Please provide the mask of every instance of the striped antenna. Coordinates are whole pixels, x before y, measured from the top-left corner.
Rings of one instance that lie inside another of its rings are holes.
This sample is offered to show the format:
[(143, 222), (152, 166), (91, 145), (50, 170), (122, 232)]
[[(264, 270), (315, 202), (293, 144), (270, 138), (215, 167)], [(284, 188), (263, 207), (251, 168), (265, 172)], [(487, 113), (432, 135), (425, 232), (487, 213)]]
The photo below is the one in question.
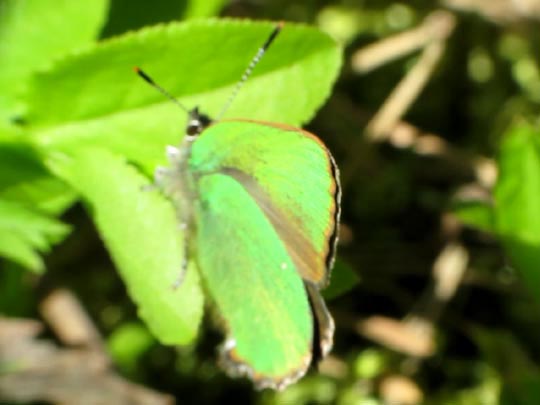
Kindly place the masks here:
[(279, 22), (266, 40), (264, 44), (260, 47), (256, 54), (253, 58), (244, 72), (241, 78), (236, 85), (224, 106), (219, 114), (216, 119), (216, 121), (219, 121), (230, 106), (236, 97), (240, 90), (251, 74), (253, 70), (258, 63), (261, 59), (266, 51), (280, 32), (284, 26), (284, 22)]
[(134, 71), (144, 80), (153, 87), (157, 90), (163, 95), (174, 103), (187, 113), (189, 114), (189, 110), (181, 103), (171, 94), (163, 88), (157, 84), (154, 80), (139, 67), (134, 67)]

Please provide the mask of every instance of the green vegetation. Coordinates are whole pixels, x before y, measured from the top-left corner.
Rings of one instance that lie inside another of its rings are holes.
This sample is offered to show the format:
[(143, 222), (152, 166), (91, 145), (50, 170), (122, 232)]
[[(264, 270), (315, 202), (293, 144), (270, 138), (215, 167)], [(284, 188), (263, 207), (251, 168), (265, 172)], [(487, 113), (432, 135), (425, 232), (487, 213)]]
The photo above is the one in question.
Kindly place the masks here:
[[(114, 368), (103, 368), (148, 389), (174, 396), (178, 403), (349, 404), (540, 404), (540, 61), (540, 12), (533, 2), (501, 2), (502, 11), (485, 2), (371, 1), (178, 1), (66, 0), (0, 0), (0, 403), (59, 400), (47, 391), (15, 395), (23, 357), (7, 357), (11, 333), (23, 333), (15, 319), (35, 319), (51, 327), (44, 336), (24, 331), (33, 343), (57, 337), (59, 351), (79, 345), (60, 331), (51, 317), (50, 293), (66, 287), (77, 298), (99, 332), (83, 342), (98, 359), (105, 346)], [(285, 28), (245, 84), (224, 117), (257, 119), (301, 126), (321, 137), (334, 155), (341, 170), (343, 205), (340, 245), (330, 287), (323, 292), (336, 321), (335, 348), (319, 368), (283, 392), (256, 392), (248, 380), (228, 378), (216, 364), (216, 347), (222, 336), (194, 263), (190, 263), (184, 283), (176, 290), (171, 287), (181, 268), (183, 236), (172, 205), (157, 191), (146, 191), (156, 166), (166, 164), (165, 145), (178, 145), (184, 133), (186, 114), (135, 75), (131, 68), (140, 66), (187, 107), (198, 106), (212, 117), (218, 115), (252, 57), (275, 24), (270, 21), (286, 21)], [(32, 349), (24, 349), (27, 364), (32, 364)], [(81, 371), (93, 362), (80, 360)], [(102, 390), (88, 382), (88, 392)], [(48, 364), (54, 377), (54, 361)]]

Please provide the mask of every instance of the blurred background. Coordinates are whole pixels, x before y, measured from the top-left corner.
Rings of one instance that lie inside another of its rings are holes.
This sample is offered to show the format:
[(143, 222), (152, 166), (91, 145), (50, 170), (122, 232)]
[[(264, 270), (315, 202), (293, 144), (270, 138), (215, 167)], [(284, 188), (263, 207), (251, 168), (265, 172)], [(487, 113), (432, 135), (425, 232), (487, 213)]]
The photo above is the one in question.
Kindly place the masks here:
[[(347, 1), (215, 0), (206, 2), (122, 0), (113, 0), (101, 35), (103, 39), (160, 22), (214, 16), (300, 22), (313, 25), (331, 36), (344, 47), (344, 67), (331, 97), (306, 128), (321, 137), (333, 153), (341, 170), (343, 190), (343, 213), (335, 281), (324, 295), (337, 324), (334, 351), (314, 371), (282, 393), (256, 392), (249, 381), (230, 379), (216, 366), (216, 347), (222, 338), (209, 319), (204, 321), (199, 340), (191, 346), (174, 348), (160, 345), (140, 320), (89, 217), (80, 205), (71, 208), (62, 218), (74, 226), (71, 235), (44, 257), (47, 270), (40, 278), (7, 261), (0, 262), (0, 315), (21, 320), (17, 328), (0, 323), (0, 344), (24, 337), (30, 340), (47, 325), (38, 339), (63, 345), (79, 341), (54, 329), (59, 305), (64, 322), (68, 312), (97, 343), (93, 353), (107, 349), (114, 365), (101, 390), (125, 388), (131, 395), (127, 403), (176, 403), (331, 404), (540, 404), (540, 268), (538, 235), (526, 259), (509, 244), (494, 224), (494, 192), (499, 182), (502, 144), (516, 131), (529, 131), (537, 140), (540, 99), (540, 0)], [(1, 383), (9, 368), (4, 365), (0, 369), (0, 403), (40, 403), (57, 397), (31, 389), (30, 380), (11, 380), (13, 391), (23, 386), (27, 393), (21, 398)], [(58, 352), (59, 369), (74, 360), (98, 367), (104, 360), (81, 349), (73, 359)], [(531, 201), (540, 201), (540, 175), (512, 181), (532, 180)], [(83, 388), (76, 386), (59, 403), (73, 403)], [(505, 210), (521, 210), (520, 201), (506, 201)], [(533, 224), (540, 216), (540, 203), (537, 214), (527, 220)]]

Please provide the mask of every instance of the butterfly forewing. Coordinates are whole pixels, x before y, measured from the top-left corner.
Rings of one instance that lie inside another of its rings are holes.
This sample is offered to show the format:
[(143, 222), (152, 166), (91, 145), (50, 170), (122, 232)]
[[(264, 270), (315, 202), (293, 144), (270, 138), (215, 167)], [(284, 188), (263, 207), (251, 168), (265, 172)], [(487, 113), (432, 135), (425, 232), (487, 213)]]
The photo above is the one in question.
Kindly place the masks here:
[(224, 121), (209, 127), (201, 135), (193, 147), (189, 165), (191, 171), (198, 173), (219, 172), (230, 175), (240, 182), (264, 212), (285, 245), (302, 278), (320, 287), (326, 284), (334, 250), (339, 210), (339, 186), (336, 178), (337, 170), (329, 153), (319, 140), (311, 134), (291, 127), (248, 121)]

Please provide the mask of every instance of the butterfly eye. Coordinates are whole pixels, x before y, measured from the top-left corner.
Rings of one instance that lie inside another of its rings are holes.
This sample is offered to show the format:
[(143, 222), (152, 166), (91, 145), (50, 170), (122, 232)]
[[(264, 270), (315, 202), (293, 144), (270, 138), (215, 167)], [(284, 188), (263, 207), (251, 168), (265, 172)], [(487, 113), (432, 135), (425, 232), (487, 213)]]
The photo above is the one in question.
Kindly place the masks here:
[(189, 112), (189, 117), (188, 124), (186, 129), (187, 135), (193, 136), (199, 134), (206, 128), (211, 124), (212, 120), (207, 115), (199, 113), (198, 107), (196, 107)]
[(192, 136), (194, 136), (199, 134), (202, 132), (202, 128), (200, 122), (198, 121), (191, 121), (188, 125), (186, 131), (187, 135)]

